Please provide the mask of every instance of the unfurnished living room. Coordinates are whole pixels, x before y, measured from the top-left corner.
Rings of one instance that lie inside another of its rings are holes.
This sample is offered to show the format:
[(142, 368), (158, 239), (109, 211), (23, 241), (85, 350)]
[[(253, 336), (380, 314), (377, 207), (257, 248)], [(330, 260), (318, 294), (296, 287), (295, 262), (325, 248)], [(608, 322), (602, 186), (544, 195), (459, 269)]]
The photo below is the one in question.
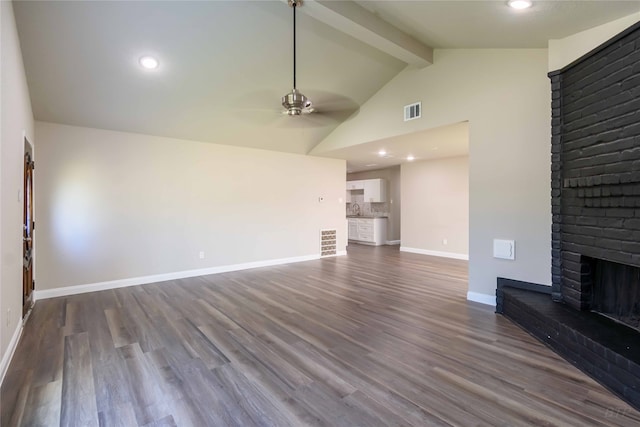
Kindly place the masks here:
[(539, 0), (413, 1), (267, 0), (259, 1), (0, 1), (0, 333), (0, 426), (640, 426), (640, 2)]

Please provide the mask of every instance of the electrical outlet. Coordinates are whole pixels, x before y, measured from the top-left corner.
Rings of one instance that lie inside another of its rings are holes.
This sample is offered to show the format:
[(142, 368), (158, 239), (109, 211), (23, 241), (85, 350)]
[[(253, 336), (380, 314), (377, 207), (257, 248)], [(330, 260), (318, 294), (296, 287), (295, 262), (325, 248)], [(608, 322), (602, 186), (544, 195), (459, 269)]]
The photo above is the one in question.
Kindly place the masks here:
[(448, 240), (447, 239), (443, 239), (442, 242), (443, 245), (447, 245), (448, 244)]
[(6, 326), (9, 327), (11, 326), (11, 308), (9, 308), (7, 309)]
[(199, 259), (205, 259), (205, 253), (204, 251), (200, 251), (199, 254)]

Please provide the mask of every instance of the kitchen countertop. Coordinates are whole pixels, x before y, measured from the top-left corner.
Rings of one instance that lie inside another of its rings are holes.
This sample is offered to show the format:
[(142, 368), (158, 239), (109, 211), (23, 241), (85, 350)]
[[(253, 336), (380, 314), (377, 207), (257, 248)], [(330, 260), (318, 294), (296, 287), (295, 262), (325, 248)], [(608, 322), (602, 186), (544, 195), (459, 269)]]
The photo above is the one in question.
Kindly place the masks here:
[(355, 215), (347, 215), (347, 218), (355, 218), (370, 219), (379, 218), (383, 219), (387, 219), (389, 217), (383, 216), (373, 216)]

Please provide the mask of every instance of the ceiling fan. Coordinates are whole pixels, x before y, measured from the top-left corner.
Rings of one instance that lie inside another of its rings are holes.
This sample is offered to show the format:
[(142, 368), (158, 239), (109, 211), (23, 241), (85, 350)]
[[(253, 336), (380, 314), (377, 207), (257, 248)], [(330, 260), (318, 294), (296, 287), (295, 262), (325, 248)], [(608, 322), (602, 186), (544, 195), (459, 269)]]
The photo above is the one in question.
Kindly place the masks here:
[(302, 114), (308, 114), (314, 111), (311, 100), (299, 91), (296, 86), (296, 9), (302, 5), (302, 0), (288, 0), (288, 4), (293, 10), (293, 90), (282, 97), (282, 104), (285, 109), (284, 113), (290, 116), (298, 116)]
[[(359, 109), (359, 105), (351, 99), (344, 95), (324, 91), (312, 90), (312, 96), (314, 102), (307, 96), (300, 92), (297, 88), (296, 72), (297, 68), (296, 35), (296, 9), (302, 5), (303, 0), (288, 0), (288, 4), (293, 10), (293, 89), (280, 98), (283, 109), (279, 108), (277, 114), (273, 106), (277, 94), (270, 91), (253, 92), (238, 100), (237, 104), (243, 111), (242, 117), (246, 118), (262, 125), (270, 125), (275, 123), (277, 126), (289, 128), (311, 128), (333, 126), (345, 120)], [(299, 117), (305, 115), (305, 120), (289, 120), (288, 117)], [(246, 106), (254, 104), (257, 108)]]

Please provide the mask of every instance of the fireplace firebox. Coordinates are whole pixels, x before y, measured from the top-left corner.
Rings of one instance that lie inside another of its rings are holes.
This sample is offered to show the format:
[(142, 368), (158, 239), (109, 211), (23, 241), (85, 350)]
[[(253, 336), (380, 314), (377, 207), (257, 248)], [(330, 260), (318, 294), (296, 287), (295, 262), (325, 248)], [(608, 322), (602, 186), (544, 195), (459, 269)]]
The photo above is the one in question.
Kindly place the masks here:
[(640, 331), (640, 268), (599, 259), (584, 257), (583, 262), (588, 263), (592, 274), (589, 279), (592, 285), (591, 310)]

